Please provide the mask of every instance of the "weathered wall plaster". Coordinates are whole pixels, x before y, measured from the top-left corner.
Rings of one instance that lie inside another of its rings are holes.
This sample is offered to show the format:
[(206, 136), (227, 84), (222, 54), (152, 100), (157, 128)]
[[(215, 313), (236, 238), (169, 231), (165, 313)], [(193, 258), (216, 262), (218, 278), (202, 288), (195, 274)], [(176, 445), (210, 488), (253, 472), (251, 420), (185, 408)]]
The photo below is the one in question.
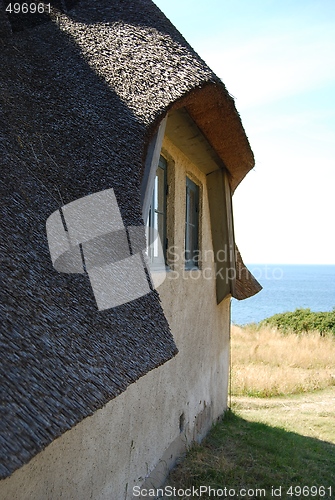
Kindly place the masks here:
[[(188, 159), (165, 138), (163, 145), (170, 167), (169, 178), (170, 186), (168, 206), (169, 227), (168, 236), (175, 246), (178, 259), (172, 264), (166, 280), (159, 289), (163, 307), (180, 353), (174, 358), (131, 385), (125, 392), (56, 440), (37, 456), (10, 477), (0, 483), (0, 499), (5, 500), (57, 500), (61, 498), (68, 500), (118, 500), (132, 498), (132, 486), (163, 484), (168, 469), (184, 449), (194, 440), (201, 440), (215, 420), (226, 410), (229, 360), (230, 296), (217, 305), (213, 259), (210, 251), (212, 247), (206, 184), (206, 176), (187, 160)], [(202, 199), (201, 208), (200, 240), (204, 255), (200, 270), (184, 271), (182, 257), (185, 226), (185, 179), (186, 173), (200, 185)]]

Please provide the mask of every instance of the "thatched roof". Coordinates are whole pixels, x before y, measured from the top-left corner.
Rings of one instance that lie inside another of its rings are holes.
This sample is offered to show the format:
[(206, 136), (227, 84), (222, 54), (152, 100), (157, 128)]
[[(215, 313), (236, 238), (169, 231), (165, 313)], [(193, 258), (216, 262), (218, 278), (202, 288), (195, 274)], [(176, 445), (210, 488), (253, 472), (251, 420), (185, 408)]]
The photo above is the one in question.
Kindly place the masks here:
[(45, 230), (46, 219), (62, 205), (90, 194), (110, 188), (114, 189), (125, 226), (142, 225), (139, 188), (147, 145), (160, 121), (172, 106), (186, 106), (224, 162), (231, 174), (231, 184), (234, 189), (253, 164), (253, 156), (232, 99), (218, 79), (153, 3), (149, 0), (81, 0), (51, 1), (53, 8), (51, 16), (7, 18), (4, 4), (0, 2), (1, 114), (0, 118), (1, 198), (2, 233), (0, 238), (2, 295), (1, 314), (2, 398), (0, 432), (0, 477), (5, 477), (30, 459), (57, 437), (125, 390), (127, 386), (176, 354), (176, 348), (161, 307), (158, 294), (154, 291), (134, 301), (106, 311), (97, 311), (86, 275), (57, 273), (52, 267)]
[(235, 261), (236, 271), (236, 280), (235, 284), (234, 297), (239, 300), (242, 300), (250, 297), (256, 294), (262, 290), (262, 286), (258, 282), (245, 265), (243, 261), (240, 253), (236, 245), (235, 248), (235, 255), (236, 263)]

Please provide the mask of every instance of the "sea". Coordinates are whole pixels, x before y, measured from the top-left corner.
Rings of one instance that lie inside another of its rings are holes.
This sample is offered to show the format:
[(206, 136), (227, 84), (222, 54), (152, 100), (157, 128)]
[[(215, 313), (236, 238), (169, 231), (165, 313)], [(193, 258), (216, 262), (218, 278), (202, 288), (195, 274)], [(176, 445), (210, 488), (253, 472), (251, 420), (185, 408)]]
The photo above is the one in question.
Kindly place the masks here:
[(253, 297), (240, 301), (232, 298), (231, 318), (233, 324), (242, 325), (256, 323), (275, 314), (294, 310), (298, 308), (309, 308), (313, 311), (332, 311), (335, 307), (335, 265), (291, 265), (249, 264), (247, 267), (264, 288)]

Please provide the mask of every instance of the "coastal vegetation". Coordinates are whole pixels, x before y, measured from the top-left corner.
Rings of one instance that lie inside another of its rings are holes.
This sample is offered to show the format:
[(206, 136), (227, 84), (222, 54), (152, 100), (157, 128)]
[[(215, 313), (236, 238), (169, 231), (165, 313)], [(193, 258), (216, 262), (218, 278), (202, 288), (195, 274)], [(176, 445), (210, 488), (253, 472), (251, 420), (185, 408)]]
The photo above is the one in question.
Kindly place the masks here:
[[(177, 489), (205, 486), (215, 489), (218, 493), (226, 488), (228, 494), (222, 498), (235, 498), (242, 497), (248, 499), (277, 497), (286, 499), (301, 498), (333, 499), (335, 495), (334, 487), (335, 455), (335, 435), (333, 423), (333, 404), (335, 392), (334, 388), (307, 396), (303, 394), (296, 396), (273, 398), (269, 400), (254, 398), (234, 398), (232, 411), (226, 412), (224, 419), (215, 425), (202, 444), (193, 446), (188, 453), (184, 461), (172, 471), (168, 482)], [(214, 494), (209, 490), (201, 498), (213, 498)], [(177, 496), (185, 499), (190, 497)]]
[[(328, 313), (314, 313), (301, 309), (294, 312), (274, 316), (260, 323), (243, 327), (232, 325), (232, 353), (229, 409), (221, 422), (215, 425), (201, 445), (192, 446), (183, 462), (172, 471), (168, 483), (176, 488), (199, 487), (204, 485), (225, 493), (224, 487), (238, 497), (251, 498), (279, 496), (283, 498), (335, 498), (335, 431), (333, 423), (333, 415), (335, 392), (335, 342), (334, 327), (335, 311)], [(201, 498), (212, 498), (213, 490), (208, 489)]]
[(231, 338), (232, 352), (231, 381), (231, 394), (237, 396), (245, 396), (268, 397), (309, 392), (335, 386), (335, 335), (325, 332), (321, 336), (319, 331), (312, 330), (307, 333), (294, 333), (293, 329), (281, 329), (269, 326), (264, 322), (260, 325), (252, 325), (241, 327), (233, 325)]
[(300, 334), (316, 331), (322, 334), (327, 333), (331, 333), (335, 335), (335, 307), (333, 311), (325, 312), (313, 312), (308, 308), (304, 309), (296, 309), (295, 311), (276, 314), (262, 321), (260, 325), (268, 325), (277, 328), (283, 332), (292, 332)]

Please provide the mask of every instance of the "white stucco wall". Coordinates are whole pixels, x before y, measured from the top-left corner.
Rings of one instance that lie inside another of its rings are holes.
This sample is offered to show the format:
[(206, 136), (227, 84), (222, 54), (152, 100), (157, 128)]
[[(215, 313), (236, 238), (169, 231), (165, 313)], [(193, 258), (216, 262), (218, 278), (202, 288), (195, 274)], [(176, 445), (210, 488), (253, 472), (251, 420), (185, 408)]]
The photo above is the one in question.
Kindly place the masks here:
[(204, 436), (212, 424), (226, 409), (228, 380), (229, 358), (230, 298), (226, 298), (220, 305), (216, 304), (214, 269), (210, 251), (212, 247), (205, 175), (196, 169), (166, 138), (163, 145), (163, 153), (168, 151), (170, 188), (168, 206), (169, 227), (168, 234), (177, 254), (183, 250), (185, 223), (185, 174), (189, 175), (200, 184), (202, 197), (201, 214), (201, 248), (208, 251), (200, 271), (184, 271), (181, 256), (174, 264), (168, 274), (168, 278), (159, 289), (163, 307), (179, 350), (176, 357), (139, 380), (114, 400), (56, 440), (37, 456), (7, 479), (0, 482), (0, 500), (57, 500), (61, 498), (68, 500), (118, 500), (132, 498), (132, 487), (153, 483), (157, 485), (163, 481), (167, 468), (186, 445)]

